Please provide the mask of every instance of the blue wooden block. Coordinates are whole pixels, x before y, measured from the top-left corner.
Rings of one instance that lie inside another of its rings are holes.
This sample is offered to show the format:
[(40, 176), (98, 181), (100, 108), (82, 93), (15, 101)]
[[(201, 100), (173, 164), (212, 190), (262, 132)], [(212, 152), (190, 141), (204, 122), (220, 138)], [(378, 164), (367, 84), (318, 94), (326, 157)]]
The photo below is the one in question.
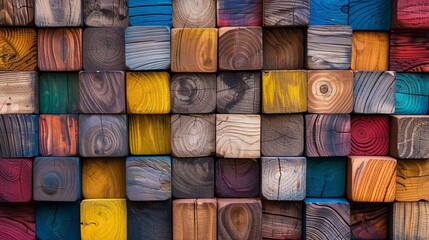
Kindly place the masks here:
[(348, 8), (349, 0), (310, 0), (310, 25), (347, 25), (349, 16), (348, 15)]
[(172, 0), (128, 0), (128, 6), (129, 24), (132, 26), (172, 26)]
[(308, 158), (307, 163), (306, 196), (309, 197), (345, 197), (346, 181), (346, 167), (347, 159), (341, 157), (339, 158)]
[(397, 73), (396, 76), (395, 104), (395, 114), (427, 114), (429, 109), (429, 74), (419, 73)]
[(391, 16), (392, 0), (350, 0), (349, 9), (349, 23), (353, 30), (380, 30), (389, 31), (391, 23)]
[(50, 239), (54, 240), (55, 239), (80, 240), (80, 203), (78, 202), (69, 203), (51, 202), (38, 202), (36, 208), (36, 233), (37, 239), (42, 239), (46, 240)]
[(38, 143), (38, 115), (11, 114), (9, 115), (0, 115), (0, 158), (19, 158), (24, 157), (24, 158), (37, 156), (39, 148)]

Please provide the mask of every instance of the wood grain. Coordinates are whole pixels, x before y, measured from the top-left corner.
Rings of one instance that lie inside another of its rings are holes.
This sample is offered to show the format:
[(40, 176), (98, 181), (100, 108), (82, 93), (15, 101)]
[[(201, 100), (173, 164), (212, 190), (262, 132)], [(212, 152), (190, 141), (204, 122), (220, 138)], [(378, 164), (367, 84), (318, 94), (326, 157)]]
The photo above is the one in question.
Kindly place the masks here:
[(73, 114), (51, 115), (47, 115), (43, 114), (39, 116), (39, 154), (42, 156), (73, 156), (77, 155), (78, 145), (78, 115)]
[(0, 55), (1, 53), (0, 60), (1, 58), (0, 70), (3, 71), (7, 70), (12, 71), (28, 71), (37, 70), (37, 63), (38, 59), (37, 52), (37, 47), (36, 43), (37, 39), (37, 33), (35, 29), (27, 28), (0, 28), (0, 49), (1, 47)]
[(89, 27), (128, 27), (128, 1), (126, 0), (101, 1), (95, 0), (85, 0), (83, 7), (83, 20), (85, 25)]
[(421, 29), (425, 29), (429, 28), (429, 18), (427, 17), (429, 12), (429, 2), (422, 0), (413, 1), (409, 0), (393, 0), (392, 3), (392, 27), (397, 28), (404, 28), (409, 29), (414, 28)]
[(38, 155), (38, 115), (18, 115), (14, 114), (12, 115), (0, 115), (0, 158), (10, 158), (33, 157)]
[(352, 27), (353, 30), (358, 30), (385, 31), (389, 31), (391, 26), (391, 20), (392, 0), (349, 0), (348, 10), (349, 14), (348, 24)]
[(307, 161), (306, 197), (317, 198), (338, 198), (345, 197), (346, 191), (346, 165), (347, 161), (345, 157), (330, 157), (326, 158), (308, 158)]
[(37, 27), (65, 27), (82, 26), (82, 1), (78, 0), (69, 0), (55, 1), (54, 3), (50, 0), (35, 0), (35, 23)]
[(2, 238), (6, 239), (17, 240), (29, 240), (36, 239), (36, 218), (35, 207), (34, 203), (16, 204), (0, 204), (0, 231)]
[(390, 66), (389, 70), (393, 71), (402, 72), (429, 72), (429, 33), (425, 30), (419, 30), (411, 29), (409, 30), (392, 30), (390, 37)]
[(389, 48), (389, 33), (387, 32), (354, 31), (352, 37), (352, 49), (351, 70), (377, 71), (383, 71), (388, 70)]
[(216, 28), (216, 0), (173, 0), (173, 17), (172, 21), (175, 28)]
[(36, 208), (36, 220), (37, 224), (36, 231), (36, 235), (38, 239), (80, 239), (80, 218), (79, 214), (80, 210), (80, 202), (69, 203), (57, 202), (38, 202)]
[(58, 114), (75, 113), (79, 113), (79, 77), (78, 73), (74, 72), (66, 72), (58, 73), (48, 72), (44, 72), (40, 74), (39, 81), (39, 91), (40, 112), (46, 114)]
[(143, 1), (139, 0), (128, 0), (128, 6), (129, 22), (130, 26), (172, 26), (172, 0)]
[(0, 4), (0, 26), (30, 26), (34, 24), (34, 0), (3, 0)]
[(0, 159), (0, 202), (28, 202), (32, 201), (32, 159), (28, 158), (22, 159)]
[(389, 205), (385, 203), (361, 203), (351, 202), (351, 223), (352, 239), (387, 239), (388, 225), (388, 213)]
[(367, 155), (371, 156), (384, 155), (388, 155), (389, 151), (389, 120), (388, 116), (355, 115), (351, 116), (351, 155)]
[(429, 239), (429, 232), (428, 227), (429, 223), (427, 217), (429, 213), (429, 202), (422, 202), (397, 202), (393, 203), (392, 212), (391, 219), (392, 217), (392, 223), (389, 229), (390, 236), (392, 240), (407, 239)]
[(31, 71), (22, 72), (12, 71), (8, 71), (4, 72), (0, 72), (0, 114), (24, 114), (39, 113), (39, 97), (38, 90), (39, 92), (38, 79), (38, 73)]
[(429, 187), (429, 159), (424, 159), (414, 160), (408, 159), (404, 160), (398, 159), (397, 164), (397, 168), (396, 175), (397, 173), (396, 188), (396, 194), (395, 201), (418, 201), (423, 200), (428, 201), (429, 197), (428, 191)]
[(396, 84), (395, 93), (395, 114), (425, 114), (429, 113), (429, 75), (422, 73), (396, 73), (395, 86)]
[(263, 0), (263, 24), (265, 27), (269, 27), (273, 26), (277, 27), (284, 26), (304, 26), (308, 25), (310, 18), (310, 0), (295, 1), (293, 0)]
[(238, 0), (217, 0), (217, 26), (220, 27), (245, 26), (262, 26), (262, 8), (263, 0), (244, 0), (246, 1)]
[(302, 202), (284, 201), (268, 201), (264, 200), (266, 201), (262, 201), (262, 239), (286, 239), (297, 240), (301, 239), (302, 231)]
[(310, 25), (347, 25), (349, 16), (348, 5), (349, 1), (339, 0), (310, 0)]

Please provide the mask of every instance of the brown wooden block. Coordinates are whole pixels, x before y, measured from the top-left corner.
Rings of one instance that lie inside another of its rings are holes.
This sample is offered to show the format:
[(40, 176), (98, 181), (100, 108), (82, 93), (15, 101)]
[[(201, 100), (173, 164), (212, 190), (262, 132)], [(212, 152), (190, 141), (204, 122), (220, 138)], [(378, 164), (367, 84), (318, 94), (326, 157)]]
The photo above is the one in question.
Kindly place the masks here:
[(34, 24), (34, 0), (4, 0), (0, 6), (0, 26), (30, 26)]
[(35, 203), (15, 204), (0, 204), (0, 234), (3, 239), (18, 239), (27, 240), (36, 239), (36, 218)]
[(396, 194), (395, 201), (418, 201), (422, 200), (427, 201), (429, 200), (429, 159), (424, 159), (414, 160), (408, 159), (404, 160), (400, 159), (397, 162), (397, 167), (396, 172), (397, 176), (396, 181)]
[(391, 225), (389, 228), (389, 238), (393, 240), (412, 239), (429, 239), (429, 220), (427, 217), (429, 213), (429, 202), (422, 201), (418, 202), (397, 202), (393, 203), (391, 214)]
[(409, 30), (392, 30), (390, 37), (390, 61), (389, 70), (393, 71), (402, 72), (429, 72), (429, 42), (427, 39), (429, 38), (429, 34), (427, 30), (407, 29)]
[(389, 33), (387, 32), (356, 31), (354, 31), (352, 37), (352, 53), (351, 68), (352, 70), (375, 71), (383, 71), (388, 70), (389, 56)]
[(2, 71), (6, 70), (15, 71), (28, 71), (37, 70), (37, 58), (38, 60), (37, 51), (37, 33), (35, 29), (25, 28), (0, 28), (0, 47), (2, 50), (0, 69)]
[(91, 27), (128, 27), (128, 1), (120, 0), (98, 1), (100, 0), (85, 0), (83, 4), (83, 20), (85, 25)]
[(52, 0), (35, 0), (35, 23), (37, 27), (63, 27), (82, 26), (82, 0), (64, 0), (52, 2)]
[(77, 155), (78, 145), (78, 115), (48, 115), (42, 114), (39, 118), (39, 152), (41, 156), (73, 156)]
[(263, 0), (263, 22), (264, 26), (269, 27), (273, 26), (277, 27), (282, 26), (304, 26), (308, 25), (310, 17), (310, 0), (303, 0), (299, 1), (289, 0)]
[(172, 1), (173, 7), (172, 5), (173, 12), (172, 17), (173, 27), (178, 28), (216, 28), (216, 0), (176, 0)]
[(388, 225), (388, 211), (389, 205), (385, 203), (361, 203), (353, 202), (350, 204), (351, 212), (351, 223), (352, 239), (387, 239)]
[(33, 160), (29, 158), (22, 159), (16, 158), (4, 159), (0, 158), (0, 202), (28, 202), (32, 201), (32, 166)]
[(38, 145), (38, 115), (16, 114), (0, 114), (0, 131), (1, 135), (0, 140), (0, 158), (18, 158), (25, 157), (25, 158), (37, 156), (39, 148)]
[(262, 201), (262, 239), (287, 239), (296, 240), (301, 239), (302, 233), (302, 202), (284, 201)]
[(39, 91), (38, 73), (31, 71), (22, 72), (12, 71), (5, 72), (0, 72), (0, 114), (24, 114), (39, 113), (39, 98), (38, 89)]
[(425, 29), (429, 28), (429, 3), (424, 0), (393, 0), (392, 5), (392, 28), (405, 28), (407, 29), (412, 28)]

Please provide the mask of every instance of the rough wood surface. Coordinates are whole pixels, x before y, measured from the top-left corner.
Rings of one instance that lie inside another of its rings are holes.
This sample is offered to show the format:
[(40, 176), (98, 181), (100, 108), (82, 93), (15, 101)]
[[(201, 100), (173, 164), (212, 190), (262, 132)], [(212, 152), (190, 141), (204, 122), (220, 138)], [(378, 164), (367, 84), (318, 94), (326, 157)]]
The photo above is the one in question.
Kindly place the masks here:
[(396, 87), (395, 92), (395, 114), (425, 114), (429, 113), (429, 75), (422, 73), (397, 73), (396, 76), (395, 83)]
[(310, 20), (309, 25), (348, 25), (349, 12), (348, 7), (349, 1), (339, 0), (310, 0)]
[(171, 27), (172, 23), (172, 0), (162, 0), (150, 1), (132, 0), (128, 0), (128, 6), (129, 22), (130, 26), (167, 26)]
[(412, 30), (392, 30), (390, 37), (390, 70), (400, 72), (429, 72), (429, 32), (426, 30)]
[(63, 27), (82, 26), (82, 5), (83, 5), (81, 0), (64, 0), (52, 2), (52, 0), (35, 0), (35, 23), (37, 27)]
[(391, 20), (392, 0), (349, 0), (349, 4), (348, 8), (349, 16), (348, 23), (352, 28), (354, 30), (360, 30), (383, 31), (389, 31), (391, 26)]
[(308, 25), (310, 17), (310, 0), (303, 0), (299, 1), (289, 0), (263, 0), (263, 25), (267, 27), (276, 26), (274, 27), (287, 26), (304, 26)]
[(128, 27), (128, 0), (111, 0), (107, 1), (91, 0), (85, 0), (83, 7), (83, 20), (85, 25), (91, 27)]
[(74, 72), (50, 73), (44, 72), (40, 74), (39, 80), (40, 108), (40, 112), (46, 114), (58, 114), (75, 113), (79, 113), (79, 77), (78, 73)]
[(39, 97), (38, 90), (39, 92), (38, 76), (37, 72), (30, 71), (22, 72), (9, 71), (5, 72), (0, 72), (0, 114), (24, 114), (39, 113)]
[(0, 26), (30, 26), (34, 24), (34, 0), (3, 0), (0, 3)]
[(429, 12), (429, 2), (422, 0), (393, 0), (392, 5), (393, 5), (392, 12), (392, 27), (397, 28), (402, 28), (411, 29), (409, 28), (425, 29), (429, 28), (429, 20), (428, 16)]
[(32, 159), (0, 159), (0, 202), (28, 202), (32, 201)]
[(0, 204), (0, 232), (1, 236), (5, 239), (18, 240), (31, 240), (36, 239), (36, 218), (35, 207), (34, 203), (26, 203), (24, 204)]
[(38, 144), (38, 115), (14, 115), (0, 115), (0, 158), (9, 158), (32, 157), (37, 156), (39, 147)]
[(351, 118), (351, 155), (367, 155), (372, 156), (381, 155), (388, 155), (389, 151), (389, 120), (388, 116), (381, 116), (359, 115), (353, 115)]
[(173, 17), (172, 21), (175, 28), (216, 28), (216, 0), (173, 0)]
[(42, 156), (73, 156), (77, 155), (78, 145), (78, 115), (73, 114), (51, 115), (47, 115), (43, 114), (39, 116), (39, 154)]
[(246, 1), (238, 0), (217, 0), (217, 26), (220, 27), (246, 26), (262, 26), (262, 8), (263, 0), (244, 0)]
[(397, 162), (397, 167), (396, 194), (395, 201), (418, 201), (422, 200), (427, 201), (429, 200), (429, 196), (428, 192), (429, 186), (429, 159), (425, 159), (413, 160), (409, 159), (403, 160), (399, 159)]
[(55, 202), (38, 202), (36, 208), (36, 224), (37, 222), (36, 233), (37, 239), (80, 239), (80, 202), (69, 203)]
[(383, 71), (388, 70), (389, 48), (389, 33), (387, 32), (354, 31), (352, 37), (352, 49), (351, 70), (377, 71)]
[(0, 70), (2, 71), (6, 70), (15, 71), (28, 71), (37, 70), (37, 50), (38, 52), (36, 41), (37, 43), (37, 33), (35, 29), (27, 28), (0, 28), (0, 49), (1, 59)]
[(397, 202), (393, 203), (392, 212), (391, 219), (392, 217), (392, 223), (389, 228), (390, 232), (390, 237), (392, 240), (413, 239), (429, 239), (429, 221), (427, 217), (429, 213), (429, 202), (419, 201), (421, 202)]
[(345, 197), (346, 191), (346, 165), (347, 161), (345, 157), (338, 158), (332, 157), (327, 158), (308, 158), (307, 161), (306, 197), (325, 198), (336, 198)]
[(284, 201), (262, 201), (262, 239), (286, 239), (297, 240), (301, 239), (302, 231), (302, 202)]
[(361, 203), (351, 202), (351, 223), (352, 239), (387, 239), (388, 223), (388, 213), (389, 205), (385, 203)]

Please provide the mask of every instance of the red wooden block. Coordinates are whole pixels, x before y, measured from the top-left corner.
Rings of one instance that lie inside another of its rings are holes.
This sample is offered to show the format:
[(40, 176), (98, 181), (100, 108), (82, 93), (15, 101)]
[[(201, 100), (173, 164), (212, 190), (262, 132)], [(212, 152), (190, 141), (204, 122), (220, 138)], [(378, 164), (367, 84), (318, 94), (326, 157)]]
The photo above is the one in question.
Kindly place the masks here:
[(425, 30), (391, 30), (390, 47), (390, 70), (400, 72), (429, 72), (429, 31)]
[(32, 201), (32, 159), (0, 159), (0, 202), (28, 202)]
[(392, 27), (397, 28), (416, 28), (420, 29), (425, 28), (429, 28), (429, 1), (425, 0), (394, 0), (392, 4)]
[(351, 118), (351, 142), (352, 150), (351, 155), (362, 155), (379, 156), (388, 155), (389, 149), (389, 120), (388, 116), (375, 116), (353, 115)]
[(32, 203), (28, 203), (24, 204), (0, 204), (0, 239), (5, 240), (32, 240), (36, 239), (36, 235), (35, 231), (36, 226), (35, 221), (36, 216), (35, 211), (35, 205)]

